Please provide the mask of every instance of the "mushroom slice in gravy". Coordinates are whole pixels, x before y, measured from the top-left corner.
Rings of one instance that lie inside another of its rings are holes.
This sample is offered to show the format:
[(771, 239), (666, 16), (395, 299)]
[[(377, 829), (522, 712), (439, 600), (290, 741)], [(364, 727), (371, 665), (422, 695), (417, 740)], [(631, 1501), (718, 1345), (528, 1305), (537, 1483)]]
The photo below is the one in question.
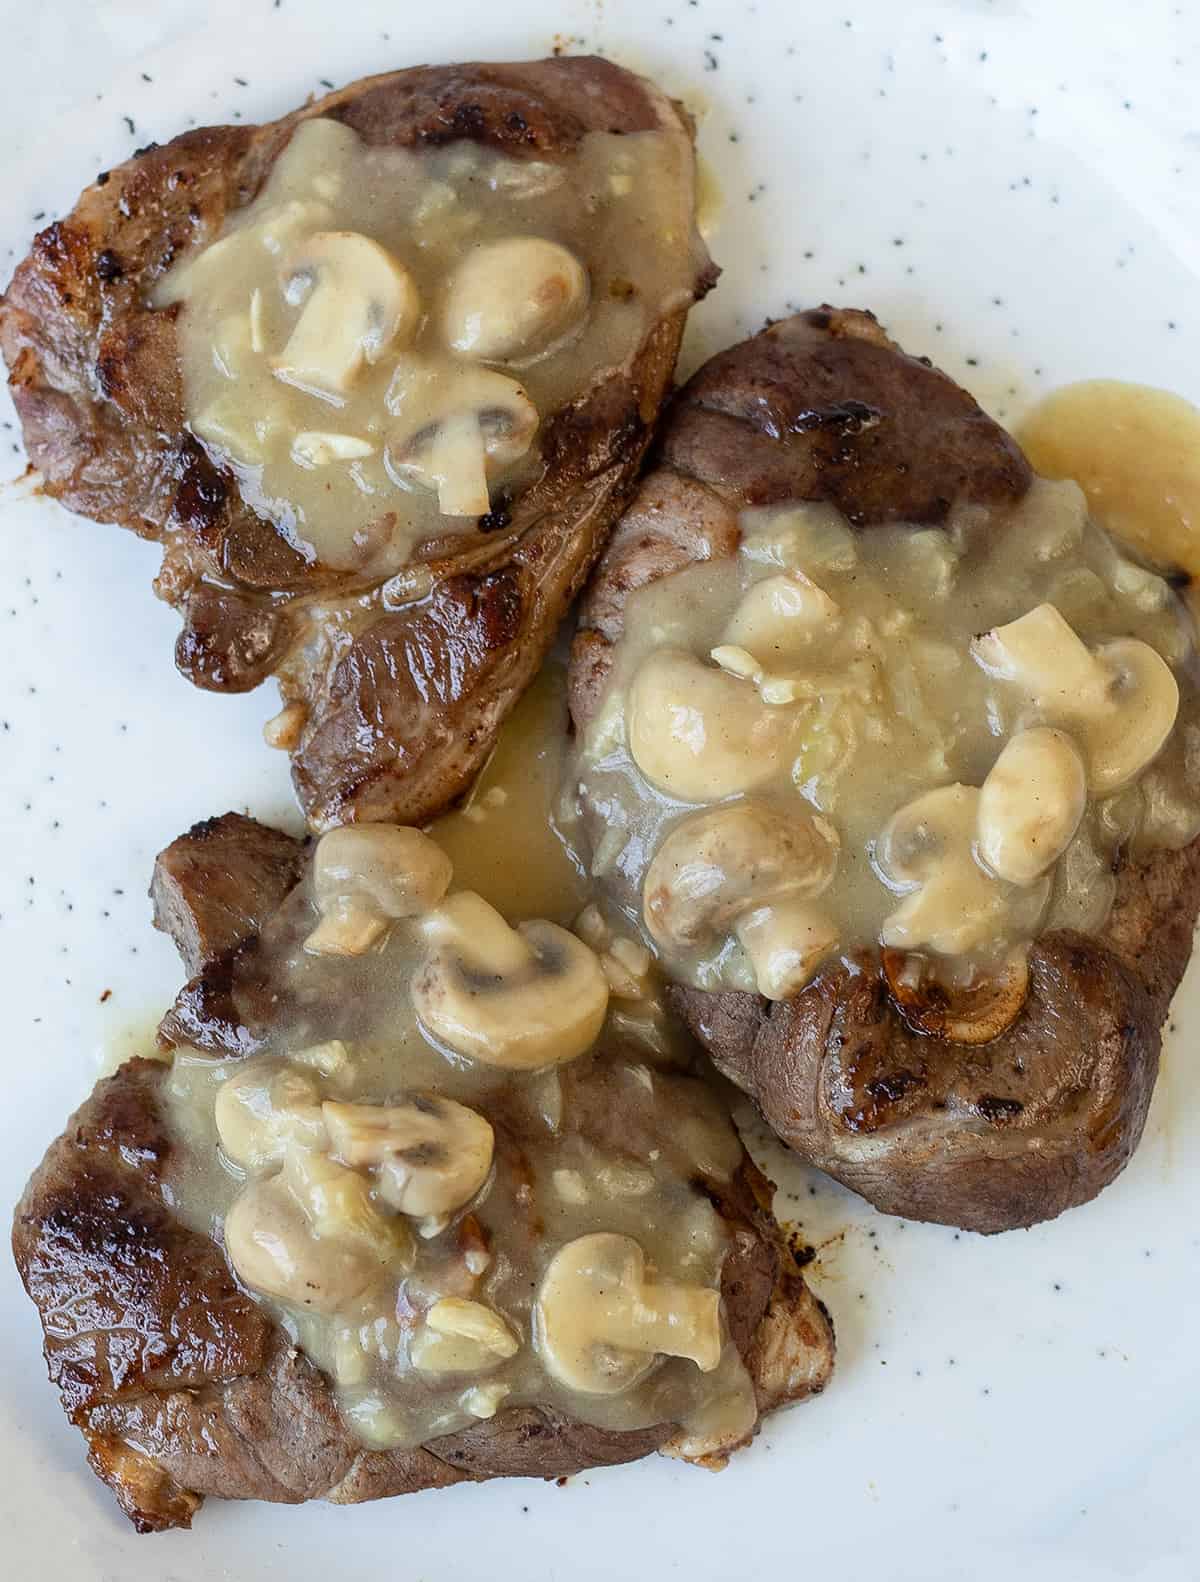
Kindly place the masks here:
[[(755, 989), (771, 1000), (794, 996), (831, 956), (883, 949), (918, 956), (919, 978), (942, 1007), (926, 1029), (1002, 1030), (1020, 1008), (1021, 958), (1042, 928), (1103, 924), (1108, 891), (1088, 884), (1120, 848), (1186, 844), (1200, 829), (1200, 802), (1186, 746), (1200, 726), (1192, 618), (1164, 581), (1129, 559), (1091, 519), (1077, 484), (1038, 480), (1016, 503), (954, 512), (943, 530), (888, 523), (852, 533), (829, 506), (798, 504), (744, 510), (737, 553), (691, 566), (631, 592), (604, 702), (581, 741), (571, 779), (593, 833), (593, 870), (674, 979), (702, 989)], [(1155, 810), (1167, 802), (1187, 815), (1164, 821)], [(916, 1021), (914, 992), (900, 1008)]]

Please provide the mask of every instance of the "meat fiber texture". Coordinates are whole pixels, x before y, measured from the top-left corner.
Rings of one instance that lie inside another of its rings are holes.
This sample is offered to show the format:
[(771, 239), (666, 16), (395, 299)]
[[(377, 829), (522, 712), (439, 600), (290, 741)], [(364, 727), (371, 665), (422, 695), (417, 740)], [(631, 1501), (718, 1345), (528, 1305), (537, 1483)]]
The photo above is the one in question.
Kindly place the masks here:
[[(589, 1467), (631, 1461), (670, 1444), (679, 1427), (668, 1422), (629, 1432), (596, 1428), (551, 1407), (520, 1406), (414, 1449), (370, 1450), (346, 1427), (328, 1380), (235, 1279), (218, 1242), (181, 1224), (169, 1205), (172, 1149), (161, 1092), (169, 1067), (160, 1061), (135, 1059), (98, 1085), (47, 1152), (15, 1212), (12, 1247), (22, 1279), (43, 1320), (47, 1368), (69, 1418), (85, 1436), (90, 1464), (141, 1532), (188, 1526), (204, 1495), (294, 1503), (315, 1498), (348, 1503), (502, 1476), (562, 1477)], [(253, 969), (256, 932), (292, 889), (304, 867), (304, 845), (234, 813), (198, 825), (160, 854), (153, 886), (160, 925), (172, 933), (191, 968), (193, 1005), (221, 1004), (207, 1047), (237, 1059), (261, 1033)], [(806, 1286), (770, 1213), (770, 1186), (747, 1158), (732, 1181), (704, 1186), (731, 1233), (721, 1280), (726, 1319), (755, 1383), (760, 1413), (822, 1390), (833, 1366), (833, 1333), (827, 1312)], [(600, 1146), (620, 1148), (632, 1128), (607, 1104), (589, 1104), (585, 1061), (578, 1078), (580, 1123)], [(243, 977), (252, 983), (245, 1016), (238, 997)], [(242, 1034), (228, 1036), (231, 1016)]]
[[(673, 987), (671, 1002), (721, 1070), (750, 1096), (777, 1135), (807, 1161), (859, 1192), (882, 1211), (989, 1233), (1030, 1225), (1091, 1199), (1124, 1168), (1140, 1139), (1157, 1074), (1162, 1023), (1189, 959), (1200, 898), (1199, 841), (1180, 851), (1161, 850), (1140, 861), (1121, 857), (1113, 913), (1098, 936), (1049, 933), (1033, 944), (1025, 1004), (1013, 1026), (991, 1043), (970, 1046), (914, 1030), (891, 995), (877, 950), (829, 966), (797, 996), (774, 1004), (755, 994)], [(888, 521), (940, 526), (956, 504), (1002, 505), (1021, 499), (1033, 475), (1016, 442), (929, 361), (905, 355), (869, 313), (823, 307), (780, 322), (706, 363), (668, 408), (652, 464), (585, 593), (569, 675), (575, 725), (586, 726), (602, 698), (632, 591), (696, 563), (737, 553), (740, 510), (794, 500), (834, 504), (860, 532)]]
[[(598, 58), (565, 58), (515, 65), (423, 67), (364, 79), (269, 124), (202, 128), (143, 151), (87, 188), (70, 214), (39, 232), (0, 303), (0, 343), (30, 462), (42, 474), (44, 491), (77, 513), (125, 526), (165, 546), (157, 592), (183, 614), (175, 662), (196, 685), (219, 692), (246, 692), (274, 673), (306, 721), (293, 750), (293, 783), (313, 828), (363, 819), (426, 820), (466, 789), (494, 743), (500, 723), (532, 677), (628, 499), (673, 373), (687, 307), (660, 316), (625, 366), (598, 370), (591, 384), (561, 409), (541, 414), (542, 471), (470, 532), (417, 547), (425, 593), (390, 611), (363, 578), (304, 558), (273, 525), (244, 504), (235, 475), (216, 465), (187, 428), (175, 309), (146, 306), (152, 286), (171, 265), (216, 239), (227, 216), (255, 198), (297, 124), (312, 116), (340, 120), (371, 146), (421, 148), (467, 138), (517, 159), (560, 160), (589, 132), (661, 131), (691, 147), (693, 127), (685, 111), (644, 80)], [(696, 265), (695, 293), (702, 296), (716, 277), (696, 234), (679, 240)]]

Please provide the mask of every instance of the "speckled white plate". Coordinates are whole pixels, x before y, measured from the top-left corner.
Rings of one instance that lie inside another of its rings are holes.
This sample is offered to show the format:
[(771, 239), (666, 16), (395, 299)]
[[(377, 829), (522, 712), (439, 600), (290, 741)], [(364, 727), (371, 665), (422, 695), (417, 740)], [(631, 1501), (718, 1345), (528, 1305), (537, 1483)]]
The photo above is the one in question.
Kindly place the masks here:
[[(39, 221), (68, 207), (95, 171), (192, 123), (276, 115), (323, 86), (419, 60), (540, 55), (558, 43), (599, 49), (657, 76), (701, 114), (701, 146), (725, 197), (711, 245), (726, 274), (689, 333), (688, 365), (792, 306), (827, 300), (872, 307), (911, 350), (928, 353), (1004, 417), (1056, 382), (1105, 373), (1200, 392), (1200, 11), (1168, 0), (960, 0), (956, 3), (775, 0), (354, 0), (59, 0), (48, 6), (1, 0), (6, 86), (0, 109), (0, 277), (6, 277)], [(781, 1209), (824, 1249), (813, 1275), (838, 1324), (841, 1369), (824, 1398), (771, 1421), (755, 1446), (718, 1477), (660, 1460), (551, 1485), (503, 1482), (352, 1509), (207, 1506), (191, 1534), (137, 1539), (90, 1473), (43, 1377), (36, 1322), (8, 1262), (0, 1263), (0, 1569), (11, 1578), (148, 1582), (262, 1578), (482, 1582), (810, 1575), (926, 1582), (1102, 1578), (1193, 1579), (1200, 1573), (1200, 1350), (1193, 1341), (1200, 1275), (1195, 1209), (1200, 1176), (1200, 976), (1183, 990), (1147, 1135), (1133, 1166), (1099, 1201), (1035, 1231), (989, 1240), (882, 1218), (823, 1179), (789, 1170)], [(143, 1040), (180, 974), (169, 944), (151, 931), (144, 892), (154, 851), (193, 820), (231, 806), (294, 818), (284, 764), (258, 736), (272, 698), (214, 699), (191, 689), (171, 668), (176, 617), (150, 597), (155, 549), (0, 487), (0, 972), (6, 1018), (0, 1102), (0, 1201), (8, 1204), (109, 1051)], [(0, 477), (19, 475), (24, 459), (1, 403)]]

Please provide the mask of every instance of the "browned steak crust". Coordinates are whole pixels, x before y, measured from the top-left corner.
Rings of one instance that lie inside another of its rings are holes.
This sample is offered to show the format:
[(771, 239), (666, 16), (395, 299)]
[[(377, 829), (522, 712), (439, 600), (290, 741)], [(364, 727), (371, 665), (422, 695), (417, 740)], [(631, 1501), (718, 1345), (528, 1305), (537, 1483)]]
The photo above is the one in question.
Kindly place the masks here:
[(302, 875), (305, 846), (286, 834), (239, 814), (231, 812), (196, 824), (157, 855), (150, 890), (155, 926), (170, 935), (189, 974), (197, 974), (237, 947), (281, 901)]
[[(12, 1244), (22, 1279), (43, 1320), (48, 1370), (70, 1418), (87, 1438), (91, 1463), (141, 1531), (187, 1524), (204, 1494), (292, 1503), (318, 1497), (348, 1503), (478, 1478), (511, 1475), (557, 1476), (645, 1456), (672, 1436), (672, 1423), (624, 1433), (599, 1429), (550, 1410), (520, 1408), (410, 1451), (364, 1449), (343, 1423), (327, 1380), (237, 1285), (217, 1244), (175, 1220), (162, 1194), (172, 1161), (158, 1094), (168, 1068), (137, 1059), (100, 1084), (46, 1155), (16, 1211)], [(713, 1198), (733, 1233), (721, 1283), (732, 1335), (753, 1366), (762, 1411), (823, 1388), (832, 1362), (832, 1333), (827, 1316), (797, 1275), (775, 1225), (757, 1199), (767, 1190), (748, 1161), (738, 1180)]]
[[(1096, 1195), (1124, 1167), (1140, 1139), (1157, 1071), (1162, 1021), (1189, 959), (1200, 898), (1199, 844), (1121, 865), (1115, 910), (1100, 937), (1048, 934), (1032, 950), (1029, 997), (1016, 1024), (991, 1044), (972, 1047), (913, 1031), (890, 995), (875, 951), (827, 969), (795, 999), (774, 1004), (756, 995), (674, 988), (672, 1002), (720, 1069), (749, 1094), (783, 1142), (887, 1212), (992, 1232), (1045, 1220)], [(571, 703), (577, 725), (587, 723), (602, 697), (630, 591), (700, 560), (736, 552), (740, 508), (794, 499), (829, 501), (860, 529), (887, 521), (941, 522), (953, 504), (1019, 499), (1032, 475), (1016, 444), (950, 381), (894, 345), (868, 314), (823, 308), (777, 325), (708, 363), (675, 399), (658, 446), (659, 459), (615, 533), (588, 591), (571, 667)]]
[[(89, 1461), (141, 1532), (188, 1525), (204, 1494), (294, 1503), (316, 1497), (348, 1503), (496, 1476), (556, 1476), (641, 1457), (662, 1446), (676, 1430), (670, 1423), (626, 1433), (599, 1429), (555, 1411), (522, 1407), (412, 1450), (369, 1451), (346, 1429), (327, 1380), (234, 1280), (216, 1241), (183, 1226), (171, 1211), (172, 1151), (163, 1116), (161, 1091), (168, 1067), (136, 1059), (99, 1085), (49, 1150), (25, 1191), (14, 1220), (12, 1249), (23, 1281), (42, 1318), (48, 1371), (69, 1417), (89, 1442)], [(732, 1184), (707, 1188), (732, 1235), (721, 1283), (730, 1333), (750, 1366), (762, 1412), (823, 1389), (833, 1364), (833, 1335), (827, 1313), (801, 1280), (769, 1210), (770, 1187), (747, 1159)], [(593, 1100), (584, 1074), (571, 1101), (589, 1135), (602, 1145), (633, 1149), (649, 1141), (630, 1134), (630, 1122)], [(280, 898), (268, 898), (251, 867), (251, 884), (236, 911), (248, 926), (215, 967), (228, 986), (238, 977), (238, 952), (253, 952), (254, 933)], [(257, 854), (269, 846), (270, 830), (225, 817), (211, 826)], [(186, 946), (194, 936), (194, 921), (181, 906), (163, 919)], [(508, 1136), (501, 1145), (520, 1148), (520, 1137)]]
[(585, 594), (571, 667), (572, 709), (577, 725), (591, 717), (607, 679), (610, 648), (622, 632), (625, 602), (632, 591), (699, 560), (733, 554), (739, 543), (737, 515), (744, 508), (796, 501), (828, 501), (858, 527), (893, 521), (938, 525), (963, 500), (992, 505), (1021, 497), (1033, 476), (1016, 442), (986, 416), (969, 395), (927, 361), (904, 354), (868, 312), (823, 307), (786, 319), (708, 361), (674, 398), (656, 444), (653, 462)]
[[(87, 189), (70, 215), (40, 232), (0, 303), (0, 342), (29, 455), (50, 493), (78, 513), (124, 525), (165, 545), (157, 591), (184, 614), (176, 662), (196, 684), (219, 691), (246, 691), (282, 667), (285, 697), (303, 703), (308, 719), (293, 762), (298, 793), (314, 825), (388, 816), (417, 823), (463, 791), (489, 750), (500, 722), (537, 667), (627, 497), (673, 371), (685, 314), (682, 309), (655, 325), (634, 360), (546, 419), (542, 434), (544, 473), (474, 534), (425, 548), (429, 590), (390, 615), (376, 602), (348, 635), (333, 636), (340, 601), (367, 592), (348, 574), (306, 560), (242, 501), (234, 476), (215, 467), (186, 429), (174, 310), (147, 307), (149, 288), (175, 260), (213, 240), (230, 212), (254, 199), (298, 122), (313, 115), (339, 119), (372, 145), (421, 146), (464, 137), (519, 155), (551, 159), (569, 152), (586, 132), (664, 129), (689, 137), (687, 116), (646, 82), (600, 59), (571, 58), (514, 65), (424, 67), (362, 80), (271, 124), (200, 129), (143, 152)], [(702, 262), (696, 290), (707, 290), (714, 272)]]

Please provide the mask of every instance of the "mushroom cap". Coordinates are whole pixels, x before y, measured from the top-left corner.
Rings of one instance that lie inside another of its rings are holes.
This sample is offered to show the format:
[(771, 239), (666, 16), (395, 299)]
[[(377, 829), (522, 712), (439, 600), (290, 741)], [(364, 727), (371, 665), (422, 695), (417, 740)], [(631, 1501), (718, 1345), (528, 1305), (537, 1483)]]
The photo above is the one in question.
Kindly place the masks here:
[(588, 307), (589, 275), (577, 257), (567, 248), (546, 238), (521, 236), (498, 240), (473, 249), (456, 270), (447, 290), (443, 314), (444, 331), (448, 344), (461, 355), (488, 360), (530, 360), (545, 353), (578, 325)]
[(836, 870), (840, 841), (830, 822), (798, 805), (787, 810), (763, 799), (748, 798), (684, 818), (666, 837), (647, 870), (643, 886), (643, 911), (647, 928), (659, 945), (685, 947), (728, 933), (740, 914), (787, 900), (814, 898), (827, 890)]
[(225, 1078), (217, 1092), (214, 1111), (221, 1151), (235, 1164), (254, 1175), (279, 1164), (290, 1146), (320, 1147), (325, 1143), (325, 1127), (321, 1113), (319, 1087), (313, 1074), (273, 1059), (248, 1061)]
[(317, 1236), (303, 1210), (280, 1176), (248, 1182), (229, 1209), (224, 1220), (224, 1244), (229, 1261), (239, 1279), (249, 1288), (293, 1306), (322, 1313), (334, 1313), (352, 1304), (365, 1292), (384, 1264), (366, 1241)]
[(401, 1103), (386, 1106), (327, 1102), (321, 1107), (334, 1156), (348, 1165), (378, 1167), (379, 1194), (393, 1207), (408, 1215), (421, 1218), (449, 1214), (469, 1202), (484, 1184), (490, 1171), (494, 1148), (494, 1131), (485, 1117), (469, 1107), (438, 1095), (412, 1094)]
[(647, 656), (632, 679), (627, 706), (628, 748), (639, 769), (657, 789), (684, 802), (716, 801), (758, 788), (779, 771), (791, 727), (785, 711), (762, 703), (753, 685), (680, 649), (662, 648)]
[(1006, 744), (980, 790), (978, 821), (978, 851), (989, 869), (999, 877), (1017, 885), (1030, 884), (1055, 864), (1074, 836), (1087, 806), (1087, 778), (1082, 758), (1070, 735), (1047, 726), (1018, 733)]
[(528, 921), (513, 930), (495, 909), (471, 891), (456, 894), (428, 918), (423, 929), (432, 949), (411, 984), (412, 1002), (423, 1027), (438, 1043), (485, 1064), (526, 1071), (573, 1060), (590, 1048), (602, 1028), (608, 1004), (609, 986), (596, 955), (576, 936), (548, 921)]
[(765, 667), (797, 656), (809, 647), (818, 634), (827, 633), (838, 624), (840, 617), (838, 606), (825, 592), (801, 572), (790, 570), (761, 579), (748, 589), (728, 622), (721, 642), (745, 648)]
[(1095, 654), (1112, 679), (1110, 708), (1087, 727), (1084, 744), (1088, 747), (1090, 788), (1101, 797), (1120, 790), (1158, 756), (1175, 725), (1179, 706), (1179, 686), (1167, 662), (1148, 644), (1135, 639), (1122, 639), (1099, 646)]

